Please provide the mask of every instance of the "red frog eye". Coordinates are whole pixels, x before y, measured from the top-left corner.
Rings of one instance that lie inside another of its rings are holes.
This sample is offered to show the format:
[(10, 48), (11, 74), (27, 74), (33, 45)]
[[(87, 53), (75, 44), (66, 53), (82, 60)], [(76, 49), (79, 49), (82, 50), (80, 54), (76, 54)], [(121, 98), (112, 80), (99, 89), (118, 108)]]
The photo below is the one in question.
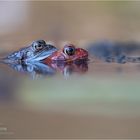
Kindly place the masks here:
[(64, 53), (70, 56), (75, 54), (75, 46), (71, 44), (67, 45), (65, 45), (63, 51)]

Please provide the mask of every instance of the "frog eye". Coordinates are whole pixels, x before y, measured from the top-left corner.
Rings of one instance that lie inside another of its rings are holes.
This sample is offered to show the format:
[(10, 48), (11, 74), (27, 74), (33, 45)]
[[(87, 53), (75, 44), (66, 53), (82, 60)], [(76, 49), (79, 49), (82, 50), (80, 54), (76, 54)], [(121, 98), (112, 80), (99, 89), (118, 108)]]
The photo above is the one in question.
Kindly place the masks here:
[(35, 50), (40, 50), (44, 47), (42, 45), (38, 43), (34, 43), (33, 46)]
[(70, 46), (65, 46), (63, 52), (68, 55), (70, 55), (70, 56), (75, 54), (75, 47), (72, 45), (68, 45)]
[(33, 44), (32, 45), (34, 49), (38, 51), (38, 50), (42, 50), (46, 44), (44, 40), (40, 40), (33, 42)]

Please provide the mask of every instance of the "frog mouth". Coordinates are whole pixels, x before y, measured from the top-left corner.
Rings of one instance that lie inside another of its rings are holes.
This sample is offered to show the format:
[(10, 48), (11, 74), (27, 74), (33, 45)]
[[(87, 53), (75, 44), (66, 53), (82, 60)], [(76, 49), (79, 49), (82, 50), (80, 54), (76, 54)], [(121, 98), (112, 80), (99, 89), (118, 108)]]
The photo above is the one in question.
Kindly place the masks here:
[(38, 61), (42, 61), (48, 57), (53, 53), (58, 50), (58, 49), (54, 47), (54, 48), (49, 49), (51, 50), (46, 49), (41, 51), (37, 53), (33, 56), (29, 58), (28, 57), (25, 61), (25, 63), (33, 63)]

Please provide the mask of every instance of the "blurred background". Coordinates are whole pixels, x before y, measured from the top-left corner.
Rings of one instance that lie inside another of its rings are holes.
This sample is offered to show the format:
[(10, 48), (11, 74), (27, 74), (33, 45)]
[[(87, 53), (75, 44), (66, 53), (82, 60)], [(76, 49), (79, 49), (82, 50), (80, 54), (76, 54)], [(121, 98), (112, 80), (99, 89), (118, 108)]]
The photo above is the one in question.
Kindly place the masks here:
[[(51, 41), (73, 41), (79, 43), (81, 40), (82, 42), (91, 40), (94, 41), (103, 39), (119, 41), (139, 41), (139, 27), (140, 21), (139, 6), (139, 2), (94, 2), (62, 2), (33, 2), (29, 1), (19, 2), (8, 2), (2, 1), (0, 4), (0, 27), (1, 31), (0, 34), (0, 38), (1, 44), (4, 43), (7, 49), (18, 46), (22, 46), (27, 44), (32, 41), (40, 38)], [(7, 44), (10, 43), (11, 47)]]
[[(139, 107), (140, 103), (140, 65), (131, 63), (123, 64), (101, 62), (97, 61), (89, 64), (88, 72), (83, 74), (74, 74), (67, 78), (64, 77), (60, 71), (54, 76), (42, 77), (40, 80), (40, 75), (37, 75), (38, 79), (37, 80), (33, 80), (24, 73), (19, 73), (2, 64), (0, 66), (0, 138), (140, 138), (140, 111)], [(59, 2), (53, 1), (44, 1), (40, 2), (36, 1), (26, 1), (16, 2), (0, 1), (0, 54), (2, 55), (28, 45), (34, 40), (41, 39), (54, 42), (56, 46), (62, 48), (62, 44), (65, 42), (69, 42), (86, 48), (86, 43), (107, 40), (113, 42), (133, 42), (140, 43), (140, 2), (128, 2), (124, 1), (112, 2), (86, 2), (63, 1)]]

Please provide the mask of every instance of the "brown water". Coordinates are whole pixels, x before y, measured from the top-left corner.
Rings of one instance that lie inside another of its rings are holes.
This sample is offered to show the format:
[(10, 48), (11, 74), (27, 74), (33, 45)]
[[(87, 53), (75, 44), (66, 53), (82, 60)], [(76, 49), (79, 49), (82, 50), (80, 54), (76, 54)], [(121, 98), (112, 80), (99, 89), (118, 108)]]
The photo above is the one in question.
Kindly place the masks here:
[[(0, 138), (140, 138), (140, 111), (139, 107), (140, 103), (140, 63), (127, 63), (123, 64), (115, 63), (108, 63), (101, 60), (97, 59), (88, 64), (88, 69), (83, 72), (75, 70), (69, 73), (69, 69), (65, 69), (65, 71), (56, 70), (54, 74), (43, 75), (39, 73), (19, 72), (4, 64), (0, 64)], [(55, 45), (62, 48), (62, 44), (68, 41), (73, 43), (79, 46), (86, 47), (87, 42), (101, 41), (106, 39), (113, 42), (117, 41), (126, 42), (133, 41), (139, 44), (139, 18), (140, 14), (139, 10), (140, 4), (139, 2), (21, 2), (0, 2), (0, 9), (7, 10), (12, 11), (9, 15), (4, 12), (7, 20), (0, 15), (0, 18), (6, 22), (4, 23), (0, 22), (0, 26), (2, 30), (0, 34), (1, 56), (7, 53), (27, 45), (33, 40), (42, 38), (42, 39), (54, 41)], [(125, 54), (130, 55), (139, 56), (139, 53), (136, 49), (135, 53)], [(21, 8), (20, 14), (15, 15), (19, 9), (17, 7)], [(12, 20), (8, 20), (10, 15), (13, 16), (14, 21)], [(12, 15), (13, 9), (13, 7), (18, 10)], [(11, 21), (11, 25), (5, 24)], [(18, 16), (20, 20), (16, 20)]]

